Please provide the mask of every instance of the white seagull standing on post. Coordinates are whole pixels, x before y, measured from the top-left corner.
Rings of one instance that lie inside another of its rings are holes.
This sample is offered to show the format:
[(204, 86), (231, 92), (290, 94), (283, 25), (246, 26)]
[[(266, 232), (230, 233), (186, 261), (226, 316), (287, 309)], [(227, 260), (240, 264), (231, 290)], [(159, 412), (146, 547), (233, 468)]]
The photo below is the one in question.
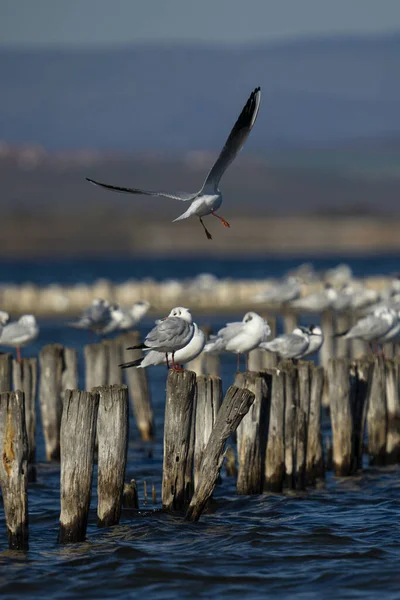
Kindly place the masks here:
[(113, 191), (124, 193), (163, 197), (191, 203), (188, 209), (173, 222), (185, 219), (197, 215), (209, 240), (213, 238), (201, 219), (210, 214), (218, 218), (225, 227), (230, 227), (229, 223), (216, 213), (222, 203), (222, 195), (219, 189), (219, 181), (228, 167), (242, 148), (256, 120), (258, 114), (261, 96), (260, 87), (256, 87), (251, 94), (236, 122), (217, 160), (211, 169), (200, 191), (194, 193), (153, 191), (136, 188), (121, 187), (103, 183), (87, 178), (89, 182)]

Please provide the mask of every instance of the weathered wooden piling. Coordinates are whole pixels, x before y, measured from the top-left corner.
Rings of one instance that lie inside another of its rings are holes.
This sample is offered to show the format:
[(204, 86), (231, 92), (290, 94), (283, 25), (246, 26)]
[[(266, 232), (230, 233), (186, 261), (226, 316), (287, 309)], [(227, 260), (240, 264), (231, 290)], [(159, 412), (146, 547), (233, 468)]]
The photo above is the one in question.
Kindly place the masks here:
[(376, 356), (374, 360), (373, 374), (368, 399), (367, 425), (368, 435), (368, 452), (370, 464), (376, 466), (385, 464), (386, 458), (387, 421), (388, 421), (386, 397), (385, 369), (383, 357)]
[(6, 392), (11, 390), (12, 363), (12, 354), (10, 353), (0, 354), (0, 392)]
[(297, 370), (291, 360), (282, 360), (279, 368), (284, 374), (285, 402), (284, 427), (284, 440), (285, 484), (290, 489), (295, 489), (295, 470), (296, 448), (296, 430), (297, 408), (299, 401), (298, 374)]
[[(134, 416), (136, 424), (143, 440), (147, 441), (153, 439), (154, 435), (154, 424), (152, 407), (146, 369), (130, 368), (125, 370), (125, 375)], [(129, 332), (118, 337), (118, 340), (122, 348), (123, 363), (133, 361), (143, 356), (141, 350), (128, 350), (127, 348), (131, 346), (135, 346), (140, 344), (140, 336), (139, 332)]]
[(85, 373), (85, 387), (86, 391), (91, 391), (94, 387), (103, 386), (108, 384), (108, 350), (105, 343), (100, 343), (96, 344), (89, 344), (84, 347)]
[(206, 375), (197, 376), (196, 395), (196, 411), (192, 414), (196, 417), (193, 420), (195, 424), (194, 447), (194, 489), (196, 489), (199, 477), (201, 461), (212, 430), (215, 423), (218, 412), (222, 402), (222, 380), (218, 377)]
[(373, 364), (369, 357), (364, 357), (353, 362), (352, 370), (353, 372), (353, 385), (355, 389), (352, 394), (353, 434), (353, 448), (355, 464), (357, 469), (362, 469), (362, 458), (364, 450), (364, 444), (365, 428), (368, 405), (368, 397), (371, 385), (373, 370)]
[(28, 551), (28, 509), (27, 486), (28, 439), (25, 424), (24, 394), (21, 390), (13, 392), (4, 392), (0, 394), (0, 445), (1, 451), (0, 472), (0, 482), (2, 493), (8, 537), (9, 549)]
[(99, 527), (106, 527), (114, 525), (119, 522), (121, 510), (127, 454), (129, 432), (128, 391), (126, 386), (113, 385), (99, 387), (94, 389), (100, 396), (97, 421), (98, 455), (98, 507), (97, 511)]
[(310, 400), (308, 424), (307, 435), (306, 470), (306, 484), (311, 485), (324, 476), (324, 464), (322, 443), (321, 420), (321, 410), (324, 381), (324, 370), (322, 366), (311, 366), (312, 376), (310, 394)]
[(191, 491), (186, 485), (189, 452), (191, 441), (192, 417), (196, 388), (196, 374), (190, 371), (179, 372), (170, 370), (168, 374), (167, 383), (164, 428), (164, 454), (162, 488), (162, 500), (163, 508), (167, 510), (179, 510), (184, 508), (189, 504)]
[(319, 363), (324, 367), (325, 373), (323, 396), (322, 403), (324, 407), (329, 406), (329, 402), (330, 394), (329, 389), (328, 366), (330, 360), (334, 358), (335, 342), (334, 336), (335, 332), (334, 319), (334, 314), (330, 311), (325, 311), (321, 317), (321, 328), (324, 335), (324, 342), (319, 352)]
[[(344, 312), (340, 312), (336, 314), (336, 324), (335, 328), (337, 333), (341, 333), (345, 332), (349, 330), (351, 326), (351, 318), (349, 313)], [(338, 358), (348, 358), (350, 354), (350, 342), (342, 336), (336, 337), (336, 345), (335, 356)]]
[(124, 483), (122, 503), (123, 508), (128, 508), (137, 509), (139, 508), (138, 493), (136, 481), (133, 478), (130, 483)]
[(248, 372), (261, 372), (264, 368), (264, 355), (266, 351), (261, 349), (257, 348), (249, 352), (248, 359)]
[(284, 333), (290, 333), (297, 327), (298, 321), (298, 315), (293, 311), (288, 310), (286, 309), (283, 313), (282, 318), (283, 316), (283, 325)]
[(28, 442), (28, 481), (32, 482), (36, 481), (36, 469), (35, 465), (36, 459), (36, 400), (37, 378), (37, 358), (27, 358), (20, 361), (13, 360), (13, 384), (14, 390), (20, 390), (24, 392), (25, 412), (25, 419)]
[(185, 516), (185, 520), (192, 521), (197, 521), (200, 517), (208, 500), (211, 496), (214, 490), (224, 458), (224, 450), (226, 442), (229, 437), (236, 429), (243, 418), (247, 413), (254, 400), (254, 394), (248, 390), (231, 386), (228, 390), (218, 413), (216, 421), (204, 452), (200, 470), (199, 481)]
[(308, 436), (308, 427), (310, 404), (311, 380), (311, 363), (307, 361), (299, 361), (298, 366), (299, 396), (299, 400), (296, 412), (296, 455), (294, 476), (296, 489), (301, 490), (305, 489), (306, 483), (306, 464)]
[(269, 419), (268, 436), (265, 465), (265, 477), (264, 490), (274, 492), (281, 492), (282, 490), (285, 473), (285, 439), (284, 435), (285, 413), (285, 373), (279, 369), (272, 371), (271, 394)]
[(399, 368), (400, 364), (398, 358), (394, 361), (390, 360), (385, 360), (386, 390), (387, 416), (386, 462), (386, 464), (398, 464), (400, 461), (400, 407), (399, 384)]
[(64, 348), (64, 369), (62, 373), (61, 387), (62, 389), (62, 398), (64, 398), (65, 390), (70, 389), (78, 389), (78, 360), (77, 351), (72, 348)]
[(99, 403), (99, 393), (74, 390), (66, 390), (65, 395), (61, 426), (61, 470), (60, 483), (61, 505), (59, 537), (59, 543), (70, 543), (79, 542), (85, 539), (90, 502), (92, 477), (93, 471), (97, 416)]
[(352, 474), (355, 470), (353, 450), (353, 419), (351, 405), (352, 400), (351, 393), (349, 362), (347, 359), (342, 358), (338, 359), (331, 359), (328, 364), (329, 397), (332, 432), (333, 460), (333, 468), (335, 475), (343, 476)]
[(64, 368), (64, 362), (63, 347), (58, 344), (50, 344), (43, 347), (39, 354), (40, 377), (39, 382), (39, 393), (42, 423), (45, 442), (46, 454), (47, 460), (59, 460), (60, 456), (60, 429), (62, 410), (62, 375)]
[(218, 354), (208, 353), (204, 353), (204, 373), (211, 376), (220, 377), (220, 370), (221, 372), (220, 363), (220, 357)]
[(271, 395), (271, 384), (272, 378), (270, 374), (261, 375), (255, 372), (246, 373), (237, 373), (235, 379), (235, 386), (243, 389), (247, 389), (253, 393), (255, 398), (247, 414), (242, 420), (237, 429), (238, 474), (236, 490), (238, 494), (250, 495), (263, 493), (265, 470), (265, 459), (268, 431), (268, 424)]
[(122, 385), (123, 379), (123, 372), (120, 366), (123, 360), (123, 356), (122, 347), (119, 339), (115, 339), (111, 340), (103, 340), (102, 344), (106, 347), (106, 356), (107, 372), (106, 376), (107, 380), (107, 385)]

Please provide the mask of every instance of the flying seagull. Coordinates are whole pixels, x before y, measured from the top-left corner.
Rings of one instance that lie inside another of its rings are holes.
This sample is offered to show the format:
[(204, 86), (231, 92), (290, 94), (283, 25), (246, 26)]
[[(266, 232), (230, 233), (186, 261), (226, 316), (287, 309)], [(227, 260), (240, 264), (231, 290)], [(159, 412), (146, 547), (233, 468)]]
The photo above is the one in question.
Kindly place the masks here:
[(174, 193), (159, 191), (150, 191), (141, 189), (116, 186), (99, 182), (92, 179), (86, 178), (90, 183), (106, 188), (106, 189), (123, 193), (148, 195), (149, 196), (159, 196), (191, 203), (189, 207), (183, 214), (176, 218), (173, 222), (195, 216), (199, 218), (208, 239), (213, 239), (201, 217), (211, 214), (219, 219), (225, 227), (230, 227), (229, 223), (216, 213), (222, 203), (222, 195), (219, 189), (219, 181), (228, 167), (242, 148), (256, 120), (259, 109), (261, 96), (260, 87), (257, 87), (251, 94), (236, 122), (217, 160), (211, 169), (200, 191), (193, 193), (178, 192)]

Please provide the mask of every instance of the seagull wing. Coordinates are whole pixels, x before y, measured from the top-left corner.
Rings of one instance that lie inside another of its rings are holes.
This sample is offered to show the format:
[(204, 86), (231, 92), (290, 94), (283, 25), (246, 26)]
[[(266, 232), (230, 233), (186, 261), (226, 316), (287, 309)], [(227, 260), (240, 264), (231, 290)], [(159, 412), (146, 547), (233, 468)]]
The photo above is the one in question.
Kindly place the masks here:
[(197, 193), (175, 192), (150, 191), (137, 188), (133, 188), (117, 186), (96, 181), (90, 178), (86, 178), (87, 181), (97, 186), (99, 186), (109, 190), (118, 192), (123, 193), (140, 195), (155, 196), (178, 200), (184, 202), (192, 200), (199, 194)]
[(215, 191), (218, 187), (219, 181), (226, 170), (243, 146), (256, 120), (258, 114), (261, 96), (260, 88), (258, 86), (251, 94), (247, 102), (237, 120), (217, 160), (210, 171), (201, 190), (203, 191), (207, 188)]
[(178, 317), (170, 317), (162, 321), (147, 334), (144, 344), (149, 348), (154, 348), (170, 346), (173, 349), (175, 345), (179, 345), (180, 341), (188, 335), (190, 331), (190, 327), (186, 321)]

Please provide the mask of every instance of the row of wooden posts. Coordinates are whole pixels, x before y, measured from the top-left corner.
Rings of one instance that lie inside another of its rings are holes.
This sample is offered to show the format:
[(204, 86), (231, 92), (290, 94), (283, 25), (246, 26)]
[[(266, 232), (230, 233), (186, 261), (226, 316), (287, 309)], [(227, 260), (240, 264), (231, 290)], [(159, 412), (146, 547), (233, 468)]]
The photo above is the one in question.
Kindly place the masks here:
[[(333, 471), (340, 476), (352, 475), (361, 468), (364, 448), (364, 429), (368, 431), (367, 451), (371, 464), (387, 464), (400, 462), (400, 405), (399, 394), (400, 360), (369, 357), (350, 362), (347, 358), (331, 359), (327, 371), (309, 362), (282, 361), (265, 369), (236, 374), (234, 385), (229, 388), (222, 403), (222, 381), (218, 376), (196, 375), (193, 371), (169, 372), (167, 382), (164, 434), (164, 459), (162, 479), (162, 503), (164, 510), (185, 511), (185, 520), (198, 520), (215, 488), (224, 458), (226, 442), (237, 431), (237, 494), (258, 494), (266, 491), (278, 493), (285, 489), (303, 490), (324, 477), (327, 456), (323, 449), (321, 425), (321, 401), (325, 387), (330, 399)], [(125, 488), (125, 506), (132, 505), (128, 495), (135, 491), (124, 483), (129, 429), (128, 387), (118, 384), (95, 386), (89, 391), (64, 389), (58, 414), (60, 430), (51, 434), (60, 441), (60, 455), (54, 450), (53, 458), (61, 458), (61, 507), (59, 537), (61, 543), (80, 541), (85, 537), (90, 501), (97, 434), (98, 488), (98, 526), (110, 526), (119, 522)], [(33, 465), (30, 435), (34, 428), (30, 405), (26, 400), (35, 388), (34, 359), (28, 359), (14, 364), (14, 388), (21, 382), (24, 389), (0, 394), (0, 447), (2, 451), (0, 478), (10, 548), (28, 548), (28, 509), (27, 492), (29, 465)], [(51, 380), (48, 370), (64, 374), (53, 346), (49, 360), (47, 348), (40, 357), (41, 377)], [(4, 383), (10, 358), (2, 355), (0, 362), (0, 380)], [(48, 384), (47, 395), (59, 396), (59, 388)], [(88, 352), (92, 355), (102, 356), (98, 347)]]

